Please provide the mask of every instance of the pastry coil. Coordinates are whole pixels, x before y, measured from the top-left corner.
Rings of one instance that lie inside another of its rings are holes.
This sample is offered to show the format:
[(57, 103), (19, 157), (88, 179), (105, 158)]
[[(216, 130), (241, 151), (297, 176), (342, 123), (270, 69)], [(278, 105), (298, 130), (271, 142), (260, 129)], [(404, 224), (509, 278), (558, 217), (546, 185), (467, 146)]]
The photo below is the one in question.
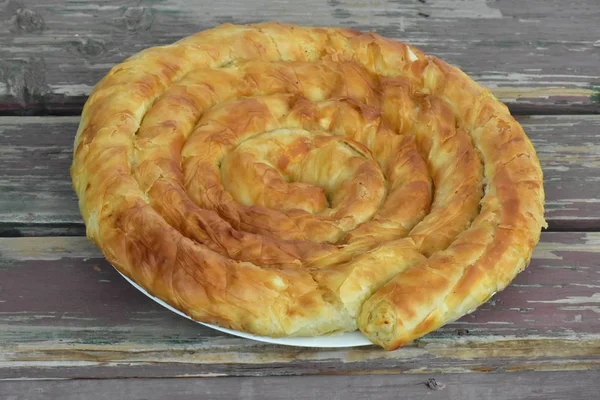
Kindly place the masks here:
[(243, 26), (223, 25), (191, 36), (171, 45), (147, 49), (114, 67), (95, 88), (85, 105), (77, 135), (71, 174), (88, 234), (113, 265), (148, 291), (196, 320), (266, 336), (313, 336), (360, 329), (373, 343), (392, 350), (466, 314), (503, 288), (527, 265), (545, 223), (543, 216), (544, 195), (540, 165), (531, 142), (503, 103), (457, 68), (408, 45), (373, 34), (338, 28), (309, 28), (271, 23)]

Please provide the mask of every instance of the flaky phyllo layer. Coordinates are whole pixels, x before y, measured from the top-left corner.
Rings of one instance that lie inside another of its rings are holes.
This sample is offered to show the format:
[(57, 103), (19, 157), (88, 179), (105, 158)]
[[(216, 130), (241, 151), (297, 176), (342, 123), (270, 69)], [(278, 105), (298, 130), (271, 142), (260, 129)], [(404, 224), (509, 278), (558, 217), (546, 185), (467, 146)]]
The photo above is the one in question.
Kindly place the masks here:
[(463, 315), (506, 286), (527, 265), (544, 223), (542, 173), (533, 146), (505, 106), (461, 71), (406, 44), (345, 29), (306, 28), (272, 23), (248, 26), (225, 25), (193, 35), (172, 45), (147, 49), (113, 68), (95, 89), (86, 103), (75, 143), (72, 177), (89, 235), (112, 264), (151, 293), (199, 321), (267, 336), (312, 336), (359, 329), (375, 343), (392, 350)]

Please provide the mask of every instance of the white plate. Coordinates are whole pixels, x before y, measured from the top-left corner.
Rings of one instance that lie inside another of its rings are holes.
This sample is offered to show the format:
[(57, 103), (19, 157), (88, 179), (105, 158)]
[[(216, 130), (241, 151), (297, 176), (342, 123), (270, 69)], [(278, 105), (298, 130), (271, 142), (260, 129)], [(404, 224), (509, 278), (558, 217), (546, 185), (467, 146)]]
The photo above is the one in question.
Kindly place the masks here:
[(224, 328), (214, 325), (195, 321), (185, 314), (166, 303), (160, 299), (151, 295), (143, 288), (120, 272), (115, 268), (128, 282), (141, 292), (159, 304), (173, 312), (188, 319), (216, 330), (236, 336), (263, 342), (282, 345), (302, 347), (336, 348), (345, 347), (353, 347), (373, 345), (360, 331), (348, 332), (326, 336), (312, 337), (299, 337), (275, 338), (255, 335), (248, 333)]

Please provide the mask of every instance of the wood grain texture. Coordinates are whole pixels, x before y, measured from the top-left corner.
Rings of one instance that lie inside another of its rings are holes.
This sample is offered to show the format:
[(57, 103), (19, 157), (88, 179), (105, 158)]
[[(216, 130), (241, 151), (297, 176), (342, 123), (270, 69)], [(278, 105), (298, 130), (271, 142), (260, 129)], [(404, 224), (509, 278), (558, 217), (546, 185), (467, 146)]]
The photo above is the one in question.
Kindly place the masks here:
[(461, 67), (478, 81), (489, 87), (517, 113), (600, 113), (600, 107), (600, 49), (598, 21), (600, 13), (596, 0), (581, 0), (574, 6), (565, 6), (563, 0), (532, 0), (525, 3), (518, 0), (378, 0), (310, 0), (299, 2), (260, 0), (245, 1), (225, 0), (202, 5), (192, 0), (165, 0), (143, 1), (119, 0), (71, 1), (43, 0), (6, 0), (0, 4), (0, 112), (5, 114), (77, 113), (94, 85), (113, 65), (146, 47), (171, 43), (190, 34), (225, 22), (246, 23), (273, 20), (303, 25), (342, 26), (377, 32), (388, 37), (405, 41)]
[(255, 378), (251, 377), (228, 378), (178, 379), (126, 379), (35, 381), (0, 381), (0, 397), (15, 400), (60, 399), (65, 400), (83, 399), (96, 400), (129, 399), (162, 400), (166, 398), (189, 399), (257, 399), (264, 400), (289, 398), (292, 393), (294, 399), (305, 400), (333, 399), (337, 400), (372, 399), (418, 399), (443, 400), (450, 399), (473, 400), (487, 399), (504, 400), (524, 399), (533, 400), (585, 400), (595, 398), (600, 387), (597, 381), (597, 371), (562, 372), (524, 372), (519, 374), (509, 373), (433, 374), (429, 375), (401, 374), (389, 375), (351, 376), (345, 375)]
[[(85, 232), (79, 212), (76, 197), (71, 187), (69, 172), (72, 154), (72, 143), (78, 122), (77, 117), (0, 117), (0, 210), (0, 236), (81, 235)], [(598, 133), (600, 129), (600, 116), (519, 116), (519, 120), (535, 145), (545, 174), (546, 203), (547, 215), (551, 230), (592, 230), (600, 227), (600, 146), (598, 140)]]
[(385, 352), (373, 346), (347, 349), (315, 349), (268, 345), (223, 334), (186, 320), (162, 308), (127, 284), (103, 258), (97, 249), (84, 238), (0, 238), (0, 377), (5, 379), (36, 378), (185, 377), (392, 373), (403, 372), (421, 374), (477, 372), (600, 370), (600, 268), (597, 262), (600, 255), (600, 233), (544, 233), (530, 265), (511, 285), (473, 313), (397, 351)]
[(166, 311), (128, 285), (84, 237), (55, 237), (85, 234), (68, 174), (78, 117), (0, 118), (0, 236), (50, 236), (34, 238), (0, 238), (0, 399), (226, 398), (267, 399), (293, 396), (299, 399), (427, 398), (432, 399), (590, 399), (598, 396), (600, 363), (600, 233), (582, 232), (600, 229), (600, 116), (548, 114), (600, 114), (600, 10), (597, 0), (582, 0), (570, 5), (561, 0), (308, 0), (304, 2), (258, 0), (244, 1), (224, 0), (200, 5), (194, 0), (96, 0), (90, 1), (0, 0), (0, 115), (77, 115), (96, 82), (115, 64), (146, 47), (171, 43), (192, 33), (226, 22), (245, 23), (273, 20), (304, 25), (343, 26), (372, 31), (413, 44), (458, 66), (489, 88), (518, 115), (546, 114), (519, 118), (538, 151), (545, 174), (547, 218), (554, 233), (544, 233), (530, 265), (512, 284), (475, 312), (391, 354), (372, 347), (345, 349), (306, 349), (268, 345), (229, 336), (195, 324)]

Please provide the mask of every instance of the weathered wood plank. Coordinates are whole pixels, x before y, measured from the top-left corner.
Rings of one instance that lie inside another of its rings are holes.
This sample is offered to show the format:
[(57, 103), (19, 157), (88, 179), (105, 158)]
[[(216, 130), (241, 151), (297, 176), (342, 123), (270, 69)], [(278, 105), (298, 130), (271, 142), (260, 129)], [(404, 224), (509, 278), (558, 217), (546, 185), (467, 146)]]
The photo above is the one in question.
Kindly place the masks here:
[(192, 377), (336, 374), (351, 373), (391, 373), (402, 372), (423, 374), (465, 372), (494, 372), (576, 370), (600, 369), (600, 268), (597, 262), (600, 255), (600, 233), (561, 233), (544, 233), (530, 265), (509, 287), (473, 313), (395, 352), (386, 352), (374, 347), (343, 349), (313, 349), (268, 345), (223, 334), (191, 322), (163, 309), (127, 284), (101, 256), (98, 250), (83, 238), (0, 238), (0, 377), (13, 379), (26, 378)]
[(595, 398), (598, 392), (597, 371), (560, 372), (525, 372), (518, 374), (509, 373), (433, 374), (429, 377), (421, 375), (407, 374), (356, 376), (347, 375), (250, 378), (156, 379), (131, 379), (32, 381), (0, 381), (0, 390), (7, 398), (15, 400), (59, 399), (68, 400), (72, 399), (111, 400), (116, 398), (162, 400), (166, 398), (197, 399), (201, 393), (203, 399), (258, 399), (262, 400), (291, 398), (303, 400), (338, 399), (410, 399), (425, 398), (433, 400), (474, 400), (485, 399), (506, 400), (523, 399), (536, 400), (586, 400)]
[(408, 42), (459, 66), (481, 83), (492, 88), (517, 113), (600, 113), (599, 26), (600, 11), (596, 0), (582, 0), (569, 7), (560, 0), (529, 0), (525, 6), (520, 0), (489, 1), (485, 0), (390, 0), (368, 1), (344, 0), (309, 0), (301, 2), (223, 0), (200, 5), (195, 0), (159, 0), (144, 2), (123, 0), (67, 1), (43, 0), (7, 0), (0, 4), (0, 113), (77, 113), (95, 83), (116, 63), (146, 47), (171, 43), (187, 35), (225, 22), (248, 23), (270, 20), (307, 25), (342, 26), (375, 31), (386, 36)]
[[(79, 235), (84, 233), (75, 195), (71, 187), (69, 173), (72, 151), (72, 142), (79, 120), (75, 117), (0, 117), (0, 236), (47, 235)], [(522, 116), (518, 118), (536, 146), (545, 174), (545, 180), (547, 217), (551, 230), (590, 230), (600, 228), (600, 116)]]

